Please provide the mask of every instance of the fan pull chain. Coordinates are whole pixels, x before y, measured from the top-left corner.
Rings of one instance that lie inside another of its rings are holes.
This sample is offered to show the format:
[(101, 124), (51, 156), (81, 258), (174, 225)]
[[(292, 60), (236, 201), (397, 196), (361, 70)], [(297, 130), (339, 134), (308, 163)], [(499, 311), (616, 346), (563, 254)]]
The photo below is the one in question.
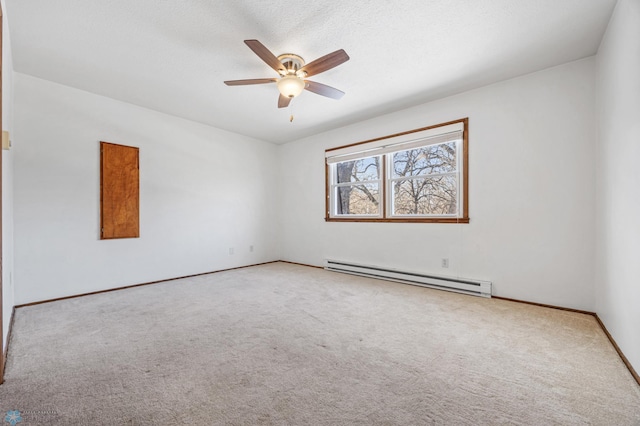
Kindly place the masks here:
[(293, 106), (291, 102), (289, 105), (290, 112), (290, 116), (289, 119), (290, 123), (292, 123), (294, 119), (293, 108)]

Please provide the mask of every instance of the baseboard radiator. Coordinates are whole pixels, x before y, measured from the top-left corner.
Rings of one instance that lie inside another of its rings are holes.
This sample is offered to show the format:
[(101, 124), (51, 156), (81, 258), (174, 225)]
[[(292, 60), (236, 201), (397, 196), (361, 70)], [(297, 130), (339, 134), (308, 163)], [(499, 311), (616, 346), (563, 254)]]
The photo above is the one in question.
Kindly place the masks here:
[(332, 260), (326, 260), (325, 269), (331, 271), (346, 273), (355, 275), (386, 280), (444, 290), (483, 297), (491, 297), (492, 291), (492, 283), (489, 281), (441, 276), (397, 270), (388, 268), (371, 266), (340, 261)]

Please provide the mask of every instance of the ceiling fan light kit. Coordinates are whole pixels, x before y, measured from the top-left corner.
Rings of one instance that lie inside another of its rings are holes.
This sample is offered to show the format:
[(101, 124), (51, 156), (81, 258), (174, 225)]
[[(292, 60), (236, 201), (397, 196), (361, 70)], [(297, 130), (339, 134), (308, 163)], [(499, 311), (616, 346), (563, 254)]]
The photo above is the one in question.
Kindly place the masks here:
[(289, 98), (293, 98), (301, 94), (305, 87), (305, 82), (301, 79), (295, 75), (287, 75), (280, 78), (277, 83), (277, 87), (280, 93), (284, 96)]
[(245, 44), (267, 64), (279, 74), (281, 78), (268, 78), (224, 81), (228, 86), (262, 84), (275, 82), (279, 91), (278, 108), (287, 107), (293, 98), (300, 95), (305, 89), (316, 94), (334, 99), (340, 99), (345, 93), (327, 85), (304, 79), (305, 78), (331, 69), (349, 60), (349, 56), (341, 49), (324, 56), (308, 64), (298, 55), (287, 53), (276, 57), (261, 43), (257, 40), (245, 40)]

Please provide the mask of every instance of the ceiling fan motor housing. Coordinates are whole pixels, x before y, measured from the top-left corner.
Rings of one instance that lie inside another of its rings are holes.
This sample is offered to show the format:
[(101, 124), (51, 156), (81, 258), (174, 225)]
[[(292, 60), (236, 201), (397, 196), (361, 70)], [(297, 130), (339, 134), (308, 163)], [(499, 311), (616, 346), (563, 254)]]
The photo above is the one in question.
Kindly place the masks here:
[(279, 71), (283, 75), (296, 75), (299, 77), (304, 78), (304, 75), (298, 75), (297, 71), (304, 66), (305, 62), (303, 58), (298, 55), (288, 53), (278, 56), (277, 59), (284, 65), (284, 71)]

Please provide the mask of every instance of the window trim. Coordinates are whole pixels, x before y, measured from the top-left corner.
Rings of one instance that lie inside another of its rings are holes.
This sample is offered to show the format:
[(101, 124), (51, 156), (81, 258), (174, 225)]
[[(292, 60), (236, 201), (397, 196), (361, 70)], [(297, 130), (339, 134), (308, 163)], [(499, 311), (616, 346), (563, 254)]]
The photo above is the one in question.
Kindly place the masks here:
[[(466, 224), (470, 223), (469, 212), (469, 161), (468, 138), (469, 134), (468, 117), (465, 118), (407, 131), (328, 149), (325, 150), (325, 221), (330, 222), (377, 222), (400, 223), (462, 223)], [(348, 217), (331, 217), (331, 194), (330, 165), (327, 159), (331, 152), (373, 143), (377, 145), (382, 141), (451, 125), (463, 123), (462, 138), (462, 151), (459, 155), (462, 161), (461, 180), (462, 178), (461, 205), (460, 216), (454, 217), (441, 216), (433, 217), (424, 217), (391, 216), (389, 201), (387, 193), (388, 173), (388, 167), (386, 157), (381, 162), (381, 216), (371, 217), (360, 216)]]

